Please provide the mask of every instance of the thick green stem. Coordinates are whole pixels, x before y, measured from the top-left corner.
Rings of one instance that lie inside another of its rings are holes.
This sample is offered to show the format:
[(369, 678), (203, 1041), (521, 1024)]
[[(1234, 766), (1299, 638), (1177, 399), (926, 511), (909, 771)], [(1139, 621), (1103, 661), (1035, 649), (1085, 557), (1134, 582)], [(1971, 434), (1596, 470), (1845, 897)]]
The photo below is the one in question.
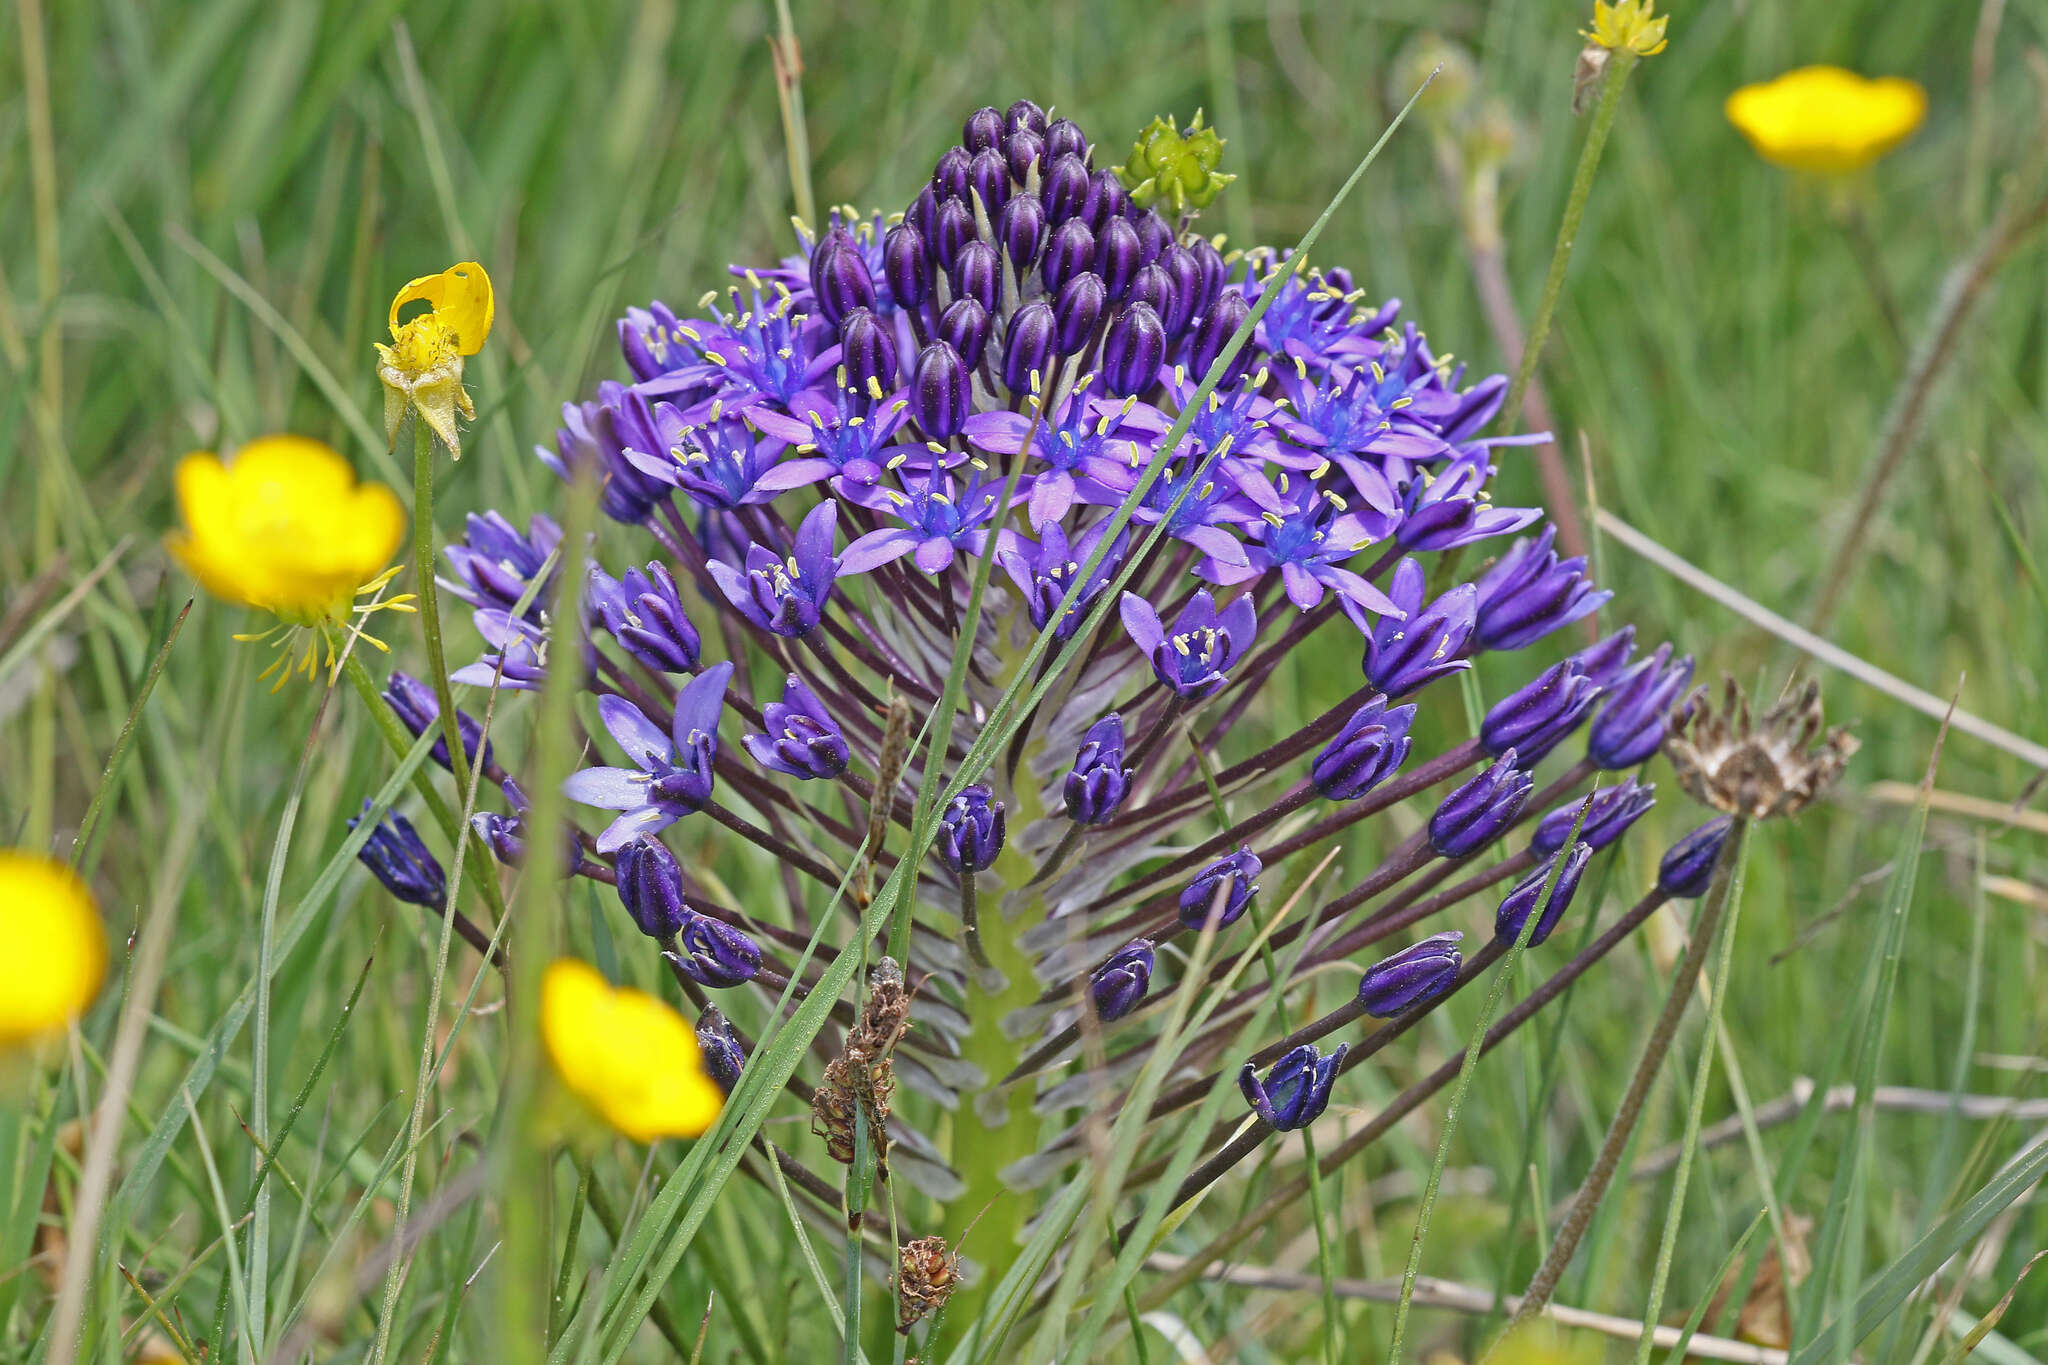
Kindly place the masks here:
[(1501, 415), (1510, 428), (1519, 421), (1521, 406), (1549, 332), (1590, 191), (1627, 80), (1638, 55), (1624, 47), (1612, 52), (1602, 92), (1591, 122), (1570, 190), (1537, 310)]

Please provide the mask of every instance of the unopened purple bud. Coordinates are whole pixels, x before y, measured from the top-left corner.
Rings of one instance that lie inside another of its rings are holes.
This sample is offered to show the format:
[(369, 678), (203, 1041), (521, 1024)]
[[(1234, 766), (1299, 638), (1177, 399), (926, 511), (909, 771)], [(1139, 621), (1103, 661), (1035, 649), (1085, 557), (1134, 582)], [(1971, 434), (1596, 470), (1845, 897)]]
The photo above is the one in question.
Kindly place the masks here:
[(1720, 816), (1698, 827), (1683, 837), (1667, 851), (1660, 862), (1658, 884), (1662, 891), (1673, 898), (1694, 898), (1704, 893), (1710, 886), (1716, 866), (1732, 825), (1732, 817)]
[(1114, 171), (1105, 168), (1094, 172), (1091, 178), (1091, 189), (1089, 210), (1091, 223), (1100, 232), (1111, 220), (1125, 217), (1129, 206), (1128, 193)]
[[(416, 738), (430, 728), (441, 731), (438, 697), (429, 684), (402, 671), (393, 671), (382, 695), (407, 730)], [(471, 764), (475, 763), (478, 743), (482, 740), (482, 726), (474, 717), (458, 709), (457, 720), (466, 760)], [(446, 737), (436, 740), (429, 754), (444, 769), (450, 768)], [(483, 750), (484, 766), (489, 767), (495, 763), (492, 746), (484, 741)]]
[(1119, 397), (1130, 397), (1143, 392), (1155, 384), (1165, 355), (1166, 341), (1164, 329), (1156, 312), (1147, 304), (1137, 303), (1124, 309), (1110, 326), (1102, 348), (1102, 378), (1107, 391)]
[(1158, 264), (1149, 264), (1136, 271), (1126, 292), (1126, 301), (1133, 305), (1141, 303), (1151, 308), (1160, 318), (1163, 329), (1170, 335), (1173, 330), (1167, 320), (1176, 308), (1175, 285), (1167, 272)]
[(1047, 130), (1046, 114), (1042, 107), (1027, 98), (1020, 98), (1009, 106), (1004, 115), (1003, 126), (1005, 132), (1012, 136), (1024, 129), (1042, 137)]
[[(510, 778), (502, 783), (503, 793), (514, 808), (514, 813), (480, 812), (472, 817), (471, 827), (501, 863), (514, 867), (524, 867), (528, 849), (525, 826), (530, 804), (524, 794)], [(575, 876), (585, 868), (584, 850), (576, 828), (565, 821), (561, 829), (562, 855), (561, 876), (565, 879)]]
[(1533, 766), (1585, 719), (1601, 691), (1575, 660), (1567, 659), (1543, 671), (1532, 681), (1500, 701), (1488, 713), (1481, 726), (1481, 740), (1488, 753), (1499, 755), (1512, 747), (1520, 753), (1523, 766)]
[(1166, 274), (1172, 286), (1166, 305), (1158, 308), (1170, 342), (1177, 342), (1184, 335), (1198, 308), (1204, 301), (1201, 297), (1203, 282), (1201, 270), (1192, 252), (1179, 246), (1169, 246), (1154, 265)]
[(1348, 1044), (1339, 1044), (1329, 1056), (1323, 1056), (1313, 1044), (1303, 1044), (1290, 1050), (1275, 1062), (1261, 1081), (1253, 1064), (1247, 1061), (1239, 1075), (1240, 1090), (1260, 1119), (1277, 1131), (1294, 1131), (1306, 1128), (1325, 1112), (1337, 1073), (1348, 1051)]
[(979, 199), (983, 211), (992, 221), (1009, 199), (1011, 191), (1009, 164), (1001, 151), (992, 147), (975, 154), (970, 169), (970, 187), (974, 196)]
[(1556, 884), (1528, 941), (1528, 947), (1536, 947), (1548, 938), (1569, 906), (1593, 851), (1590, 845), (1582, 841), (1573, 845), (1568, 852), (1553, 856), (1523, 878), (1502, 901), (1496, 913), (1495, 937), (1503, 943), (1513, 943), (1521, 934), (1530, 916), (1536, 910), (1553, 867), (1563, 860)]
[(1005, 130), (1003, 115), (991, 106), (984, 106), (971, 114), (964, 123), (962, 143), (967, 151), (976, 152), (997, 145)]
[(664, 951), (663, 955), (678, 966), (690, 979), (707, 988), (726, 988), (742, 984), (755, 976), (761, 964), (761, 952), (753, 939), (742, 931), (705, 915), (690, 912), (676, 935), (675, 949)]
[(1142, 264), (1143, 248), (1135, 229), (1127, 219), (1117, 217), (1109, 220), (1096, 234), (1095, 272), (1102, 277), (1112, 299), (1121, 302), (1127, 295), (1133, 277)]
[(971, 409), (972, 395), (968, 369), (956, 349), (945, 341), (936, 341), (921, 350), (914, 373), (909, 396), (911, 414), (930, 439), (945, 441), (958, 433)]
[(933, 187), (941, 202), (949, 198), (964, 200), (969, 188), (969, 171), (973, 155), (966, 147), (956, 145), (947, 149), (937, 161), (931, 181)]
[(1516, 753), (1512, 750), (1449, 794), (1431, 818), (1427, 833), (1432, 848), (1443, 858), (1463, 858), (1481, 850), (1503, 834), (1513, 822), (1533, 790), (1533, 778), (1516, 764)]
[(961, 248), (976, 238), (976, 225), (972, 211), (963, 199), (944, 199), (935, 210), (930, 246), (937, 268), (950, 271)]
[(1107, 295), (1101, 279), (1091, 271), (1084, 271), (1070, 278), (1059, 291), (1053, 305), (1056, 324), (1056, 343), (1061, 355), (1077, 355), (1089, 345), (1107, 302)]
[(854, 309), (872, 309), (876, 300), (876, 292), (864, 255), (850, 233), (844, 227), (832, 229), (819, 243), (811, 257), (811, 278), (820, 314), (835, 327)]
[(1049, 164), (1041, 188), (1049, 220), (1056, 225), (1078, 217), (1085, 217), (1091, 190), (1091, 181), (1086, 166), (1080, 157), (1072, 155), (1059, 155), (1049, 134), (1047, 153)]
[(973, 297), (964, 296), (956, 299), (941, 316), (937, 330), (937, 339), (952, 347), (969, 371), (979, 367), (987, 344), (991, 328), (990, 316), (986, 307)]
[(708, 1006), (695, 1023), (695, 1033), (705, 1071), (728, 1096), (736, 1087), (746, 1061), (746, 1053), (728, 1020), (716, 1006)]
[(1033, 170), (1040, 164), (1044, 154), (1044, 139), (1040, 134), (1028, 129), (1019, 129), (1006, 135), (1001, 149), (1012, 179), (1019, 185), (1027, 183)]
[(1001, 283), (1001, 260), (995, 248), (988, 243), (976, 240), (965, 244), (957, 254), (950, 272), (955, 299), (970, 298), (978, 302), (985, 313), (993, 313), (1000, 295)]
[(1384, 696), (1375, 696), (1355, 710), (1336, 736), (1314, 759), (1310, 773), (1316, 790), (1327, 799), (1346, 801), (1359, 799), (1396, 771), (1409, 754), (1411, 743), (1409, 732), (1417, 707), (1412, 704), (1388, 710)]
[(1573, 656), (1592, 680), (1604, 689), (1612, 687), (1626, 667), (1633, 651), (1634, 627), (1629, 624)]
[(1602, 769), (1619, 770), (1636, 766), (1653, 756), (1664, 743), (1671, 709), (1689, 685), (1695, 664), (1689, 655), (1670, 666), (1671, 645), (1661, 645), (1652, 656), (1627, 669), (1608, 689), (1607, 698), (1589, 730), (1588, 757)]
[(897, 355), (892, 330), (880, 322), (870, 310), (861, 308), (848, 313), (840, 328), (842, 358), (850, 385), (860, 395), (867, 396), (877, 389), (886, 392), (896, 385)]
[[(393, 811), (377, 824), (356, 856), (397, 900), (440, 911), (446, 900), (445, 873), (406, 818)], [(375, 804), (365, 798), (362, 814), (348, 819), (347, 824), (353, 831)]]
[[(1196, 321), (1192, 334), (1189, 357), (1191, 373), (1206, 376), (1229, 341), (1250, 315), (1251, 305), (1237, 290), (1227, 290), (1218, 297)], [(1256, 350), (1249, 342), (1242, 346), (1216, 385), (1218, 390), (1227, 389), (1247, 372)]]
[(1581, 556), (1559, 561), (1551, 546), (1555, 536), (1555, 527), (1547, 525), (1535, 540), (1517, 540), (1477, 582), (1478, 595), (1476, 640), (1482, 649), (1515, 651), (1561, 627), (1590, 614), (1613, 596), (1611, 592), (1595, 591), (1585, 572), (1586, 562)]
[[(1597, 850), (1614, 843), (1644, 814), (1655, 805), (1654, 784), (1637, 784), (1631, 778), (1613, 787), (1604, 788), (1593, 794), (1590, 808), (1586, 812), (1577, 837)], [(1529, 846), (1537, 854), (1547, 856), (1564, 847), (1587, 802), (1583, 797), (1564, 803), (1544, 816), (1537, 824)]]
[(996, 235), (1020, 281), (1037, 262), (1039, 249), (1046, 239), (1046, 219), (1042, 201), (1037, 194), (1021, 193), (1009, 199), (995, 222)]
[(659, 840), (642, 837), (626, 842), (616, 853), (617, 896), (643, 934), (660, 942), (678, 933), (693, 913), (684, 901), (681, 868), (674, 856)]
[(1066, 812), (1077, 824), (1090, 825), (1106, 822), (1120, 806), (1128, 792), (1133, 772), (1123, 767), (1125, 737), (1120, 715), (1113, 712), (1092, 725), (1082, 738), (1073, 767), (1064, 782), (1063, 794)]
[(1040, 266), (1041, 275), (1049, 292), (1057, 293), (1076, 276), (1092, 267), (1095, 249), (1094, 235), (1085, 222), (1077, 218), (1070, 218), (1051, 231)]
[(1174, 231), (1156, 210), (1147, 209), (1131, 220), (1141, 242), (1144, 264), (1154, 263), (1174, 242)]
[(1052, 122), (1045, 130), (1047, 161), (1071, 155), (1084, 167), (1089, 150), (1087, 140), (1081, 129), (1071, 120), (1062, 118)]
[(1144, 1000), (1148, 992), (1150, 979), (1156, 965), (1154, 947), (1150, 941), (1140, 939), (1120, 948), (1092, 974), (1090, 982), (1091, 998), (1098, 1018), (1104, 1022), (1114, 1021), (1126, 1015)]
[(1008, 325), (1001, 374), (1005, 386), (1013, 395), (1033, 392), (1032, 376), (1036, 373), (1044, 381), (1055, 353), (1057, 327), (1052, 306), (1040, 299), (1024, 305), (1013, 314)]
[(1247, 847), (1240, 847), (1237, 851), (1213, 863), (1197, 875), (1182, 892), (1178, 901), (1179, 919), (1186, 928), (1199, 930), (1212, 920), (1217, 930), (1228, 926), (1241, 917), (1258, 888), (1255, 880), (1263, 869), (1262, 861)]
[(1200, 275), (1201, 285), (1192, 302), (1193, 311), (1199, 315), (1212, 305), (1221, 295), (1229, 267), (1214, 244), (1205, 238), (1195, 237), (1182, 248), (1192, 258)]
[(940, 193), (934, 185), (927, 183), (920, 190), (905, 213), (903, 225), (911, 227), (926, 241), (930, 240)]
[(984, 784), (974, 784), (963, 789), (951, 802), (942, 816), (934, 846), (942, 862), (958, 874), (974, 873), (994, 864), (1004, 845), (1006, 826), (1005, 807), (993, 798), (992, 789)]
[(905, 223), (891, 228), (884, 237), (883, 253), (885, 277), (892, 296), (899, 306), (910, 309), (920, 306), (929, 295), (932, 281), (932, 266), (925, 238), (918, 228)]
[(1431, 936), (1378, 962), (1363, 974), (1356, 997), (1366, 1014), (1378, 1018), (1392, 1018), (1443, 996), (1454, 984), (1464, 961), (1458, 945), (1464, 935), (1456, 930)]

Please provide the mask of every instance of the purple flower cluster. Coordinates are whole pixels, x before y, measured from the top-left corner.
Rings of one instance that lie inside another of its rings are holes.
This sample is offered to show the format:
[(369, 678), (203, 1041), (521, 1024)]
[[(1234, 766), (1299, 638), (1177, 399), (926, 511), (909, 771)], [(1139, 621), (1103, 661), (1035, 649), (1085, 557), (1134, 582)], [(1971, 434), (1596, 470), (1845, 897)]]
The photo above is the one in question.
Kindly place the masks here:
[[(652, 302), (619, 321), (624, 379), (568, 406), (545, 464), (563, 477), (595, 476), (612, 530), (586, 553), (538, 514), (524, 533), (495, 512), (476, 517), (448, 560), (490, 652), (456, 680), (530, 689), (554, 666), (578, 666), (592, 694), (590, 759), (565, 790), (610, 822), (578, 837), (580, 872), (607, 882), (692, 989), (790, 980), (823, 893), (880, 846), (892, 866), (929, 758), (891, 737), (891, 695), (931, 712), (971, 618), (967, 698), (938, 776), (954, 787), (919, 867), (907, 971), (929, 984), (896, 1066), (910, 1087), (949, 1103), (991, 1084), (989, 1037), (1040, 1039), (1031, 1067), (1067, 1059), (1078, 1019), (1108, 1035), (1112, 1073), (1149, 1027), (1140, 1003), (1187, 962), (1173, 942), (1267, 923), (1259, 884), (1295, 886), (1347, 830), (1404, 800), (1423, 827), (1355, 885), (1316, 887), (1313, 940), (1287, 985), (1464, 898), (1481, 897), (1494, 943), (1543, 942), (1568, 909), (1587, 861), (1650, 808), (1650, 787), (1610, 785), (1577, 820), (1587, 784), (1651, 758), (1693, 667), (1665, 646), (1638, 660), (1629, 629), (1569, 655), (1488, 664), (1498, 695), (1472, 734), (1450, 676), (1578, 630), (1608, 601), (1579, 557), (1559, 555), (1538, 511), (1494, 504), (1495, 456), (1527, 438), (1487, 437), (1507, 385), (1442, 358), (1397, 301), (1372, 304), (1347, 271), (1296, 269), (1285, 251), (1233, 251), (1137, 203), (1073, 122), (1022, 102), (977, 112), (897, 218), (836, 212), (780, 263), (744, 268), (693, 317)], [(1274, 1129), (1308, 1125), (1365, 1047), (1322, 1052), (1303, 1042), (1240, 1075), (1247, 1100)], [(1462, 963), (1456, 930), (1428, 937), (1368, 971), (1355, 1009), (1399, 1022), (1458, 987)], [(1042, 631), (1074, 655), (993, 766), (951, 781), (1026, 643)], [(743, 911), (716, 914), (660, 836), (691, 817), (772, 857)], [(954, 913), (969, 923), (980, 877), (981, 927), (1030, 957), (1045, 995), (1019, 1016), (991, 1021)], [(1272, 706), (1264, 689), (1285, 662), (1316, 659), (1287, 675), (1307, 706)], [(1584, 728), (1585, 756), (1540, 777), (1537, 765)], [(987, 559), (1000, 568), (973, 618), (970, 588)], [(1054, 1086), (1044, 1105), (1108, 1102)], [(1509, 832), (1534, 820), (1529, 850), (1507, 853)], [(1698, 882), (1690, 854), (1667, 893)], [(1296, 709), (1304, 722), (1253, 744)], [(408, 725), (431, 718), (410, 688)]]

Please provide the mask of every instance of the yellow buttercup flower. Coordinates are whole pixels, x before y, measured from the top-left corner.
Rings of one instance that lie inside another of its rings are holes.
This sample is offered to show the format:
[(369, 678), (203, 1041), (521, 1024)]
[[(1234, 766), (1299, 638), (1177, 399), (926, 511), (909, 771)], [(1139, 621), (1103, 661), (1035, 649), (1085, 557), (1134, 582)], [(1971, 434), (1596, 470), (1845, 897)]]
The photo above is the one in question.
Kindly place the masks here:
[(1596, 0), (1592, 29), (1581, 32), (1591, 43), (1610, 50), (1628, 50), (1639, 56), (1651, 56), (1662, 52), (1667, 45), (1665, 34), (1669, 16), (1653, 16), (1654, 0)]
[(0, 849), (0, 937), (9, 947), (0, 964), (0, 1047), (21, 1044), (63, 1028), (82, 1013), (97, 995), (108, 965), (105, 936), (94, 900), (82, 879), (65, 864), (28, 851)]
[[(392, 344), (375, 343), (380, 360), (379, 377), (384, 386), (387, 439), (394, 442), (407, 407), (416, 411), (448, 448), (453, 457), (459, 459), (460, 449), (456, 413), (473, 422), (476, 412), (462, 384), (464, 358), (476, 354), (486, 342), (494, 317), (494, 295), (487, 271), (477, 262), (462, 262), (436, 275), (419, 277), (408, 282), (393, 299), (389, 314)], [(429, 308), (401, 324), (400, 309), (415, 302), (425, 302)]]
[(693, 1028), (674, 1009), (651, 995), (629, 988), (614, 988), (589, 964), (565, 957), (548, 965), (542, 983), (541, 1026), (547, 1055), (562, 1084), (609, 1125), (635, 1141), (650, 1142), (663, 1137), (695, 1137), (710, 1128), (723, 1105), (723, 1092), (705, 1071)]
[(1867, 78), (1837, 66), (1817, 65), (1792, 70), (1771, 81), (1739, 88), (1725, 101), (1726, 116), (1765, 160), (1789, 169), (1826, 174), (1844, 174), (1864, 168), (1906, 140), (1923, 122), (1927, 108), (1926, 92), (1917, 82), (1901, 77)]
[(347, 460), (322, 442), (283, 433), (251, 441), (228, 463), (205, 451), (187, 455), (176, 468), (175, 484), (185, 529), (166, 536), (167, 549), (208, 591), (226, 600), (255, 607), (278, 617), (279, 627), (242, 639), (282, 639), (282, 655), (264, 677), (285, 666), (277, 682), (291, 675), (290, 657), (302, 635), (307, 638), (303, 669), (310, 678), (323, 642), (329, 668), (335, 660), (333, 628), (344, 628), (382, 649), (381, 643), (362, 634), (353, 619), (381, 609), (409, 610), (410, 595), (388, 600), (376, 596), (397, 570), (386, 568), (404, 538), (405, 512), (393, 490), (379, 483), (359, 483)]

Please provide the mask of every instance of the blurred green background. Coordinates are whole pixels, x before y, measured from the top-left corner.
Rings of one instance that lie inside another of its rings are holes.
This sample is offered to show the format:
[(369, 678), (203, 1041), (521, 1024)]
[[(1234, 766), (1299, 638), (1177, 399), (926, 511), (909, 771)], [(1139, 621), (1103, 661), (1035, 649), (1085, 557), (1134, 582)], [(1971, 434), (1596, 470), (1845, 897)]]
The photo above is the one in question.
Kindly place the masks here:
[[(555, 495), (529, 448), (552, 439), (555, 408), (618, 372), (611, 320), (650, 296), (684, 307), (722, 282), (727, 261), (766, 261), (786, 250), (792, 197), (763, 3), (97, 0), (17, 9), (0, 40), (0, 352), (0, 574), (18, 604), (126, 547), (33, 669), (0, 680), (0, 827), (16, 842), (69, 838), (156, 642), (188, 589), (160, 554), (175, 457), (286, 428), (327, 438), (369, 475), (407, 482), (383, 446), (370, 349), (396, 284), (463, 258), (485, 261), (498, 287), (498, 332), (470, 375), (481, 418), (439, 491), (443, 527), (487, 504), (522, 519)], [(2048, 3), (1679, 3), (1668, 50), (1637, 68), (1591, 199), (1542, 373), (1576, 482), (1583, 447), (1601, 506), (1772, 609), (1802, 617), (1863, 482), (1879, 421), (1950, 263), (1968, 250), (2044, 125), (2031, 69), (2048, 37)], [(1240, 179), (1209, 216), (1235, 242), (1290, 243), (1307, 227), (1408, 92), (1410, 44), (1434, 32), (1472, 57), (1469, 101), (1513, 140), (1499, 186), (1505, 267), (1523, 314), (1532, 312), (1585, 126), (1569, 112), (1581, 3), (1041, 3), (1004, 5), (793, 3), (818, 200), (898, 210), (972, 107), (1028, 95), (1073, 116), (1112, 153), (1155, 113), (1208, 111)], [(2039, 714), (2048, 622), (1993, 509), (2000, 502), (2036, 548), (2047, 516), (2048, 277), (2038, 241), (2019, 250), (1972, 313), (1862, 558), (1830, 637), (1886, 671), (2033, 738), (2048, 738)], [(206, 803), (158, 1028), (136, 1097), (144, 1116), (166, 1104), (184, 1055), (252, 970), (251, 922), (282, 800), (316, 703), (311, 689), (244, 693), (238, 613), (202, 602), (151, 705), (94, 874), (118, 932), (160, 884), (168, 829), (184, 802)], [(1727, 1021), (1754, 1100), (1786, 1094), (1840, 1028), (1904, 810), (1871, 787), (1920, 778), (1936, 723), (1832, 674), (1828, 708), (1865, 740), (1837, 802), (1758, 838)], [(1899, 1085), (2036, 1096), (2041, 1046), (2042, 820), (2015, 825), (1936, 812), (1882, 1075)], [(375, 944), (366, 1017), (348, 1033), (322, 1095), (335, 1135), (395, 1131), (430, 954), (411, 917), (350, 875), (335, 928), (288, 965), (276, 1066), (290, 1093)], [(1349, 266), (1370, 296), (1399, 295), (1441, 351), (1502, 368), (1473, 283), (1468, 238), (1424, 120), (1401, 132), (1326, 233), (1318, 263)], [(1814, 60), (1915, 77), (1930, 93), (1927, 125), (1854, 188), (1860, 230), (1836, 196), (1758, 161), (1720, 112), (1735, 86)], [(1565, 1091), (1546, 1124), (1544, 1191), (1561, 1198), (1581, 1171), (1660, 994), (1670, 937), (1619, 957), (1574, 1008)], [(1876, 1134), (1867, 1267), (1896, 1255), (1960, 1177), (2009, 1155), (2022, 1129), (1886, 1113)], [(1617, 615), (1700, 656), (1703, 677), (1780, 678), (1793, 655), (1611, 542), (1598, 551)], [(316, 767), (285, 885), (302, 889), (341, 837), (341, 816), (388, 771), (360, 718), (342, 714)], [(163, 1284), (218, 1233), (189, 1134), (127, 1236), (131, 1267)], [(1704, 1158), (1670, 1301), (1689, 1309), (1757, 1204), (1749, 1159), (1737, 1142)], [(743, 1230), (775, 1206), (738, 1186), (739, 1218), (709, 1246), (756, 1260), (760, 1325), (813, 1349), (832, 1335), (789, 1251)], [(1453, 1164), (1513, 1182), (1527, 1070), (1511, 1049), (1485, 1070)], [(1452, 1192), (1424, 1268), (1487, 1286), (1534, 1254), (1499, 1244), (1500, 1199)], [(1605, 1257), (1566, 1293), (1590, 1307), (1636, 1312), (1665, 1192), (1638, 1184)], [(2023, 794), (2029, 767), (1969, 737), (1950, 738), (1938, 786), (1997, 806)], [(1203, 1341), (1267, 1319), (1267, 1295), (1205, 1287), (1177, 1309)], [(2021, 1208), (1964, 1299), (1984, 1311), (2043, 1237), (2040, 1213)], [(1351, 1274), (1400, 1265), (1413, 1206), (1395, 1195), (1345, 1253)], [(2015, 1348), (2048, 1353), (2048, 1290), (2027, 1286), (2002, 1328)], [(461, 1126), (488, 1114), (488, 1057), (459, 1057), (447, 1083)], [(1370, 1157), (1371, 1174), (1427, 1171), (1434, 1129), (1417, 1124)], [(236, 1144), (237, 1056), (200, 1111), (214, 1145)], [(311, 1203), (324, 1227), (362, 1194), (332, 1148)], [(1796, 1212), (1818, 1214), (1845, 1119), (1831, 1119)], [(452, 1252), (423, 1275), (425, 1304), (457, 1295), (468, 1268)], [(707, 1281), (693, 1256), (672, 1294), (694, 1322)], [(1503, 500), (1539, 496), (1524, 457), (1507, 454)], [(1464, 1319), (1425, 1314), (1428, 1340), (1462, 1351)], [(1669, 790), (1655, 838), (1676, 836), (1694, 814)], [(1973, 923), (1990, 944), (1980, 980), (1969, 972)], [(1680, 1122), (1661, 1099), (1644, 1149)], [(1270, 1325), (1273, 1355), (1290, 1356), (1299, 1329)], [(203, 1317), (220, 1269), (194, 1269)], [(1708, 1120), (1733, 1112), (1718, 1074)]]

